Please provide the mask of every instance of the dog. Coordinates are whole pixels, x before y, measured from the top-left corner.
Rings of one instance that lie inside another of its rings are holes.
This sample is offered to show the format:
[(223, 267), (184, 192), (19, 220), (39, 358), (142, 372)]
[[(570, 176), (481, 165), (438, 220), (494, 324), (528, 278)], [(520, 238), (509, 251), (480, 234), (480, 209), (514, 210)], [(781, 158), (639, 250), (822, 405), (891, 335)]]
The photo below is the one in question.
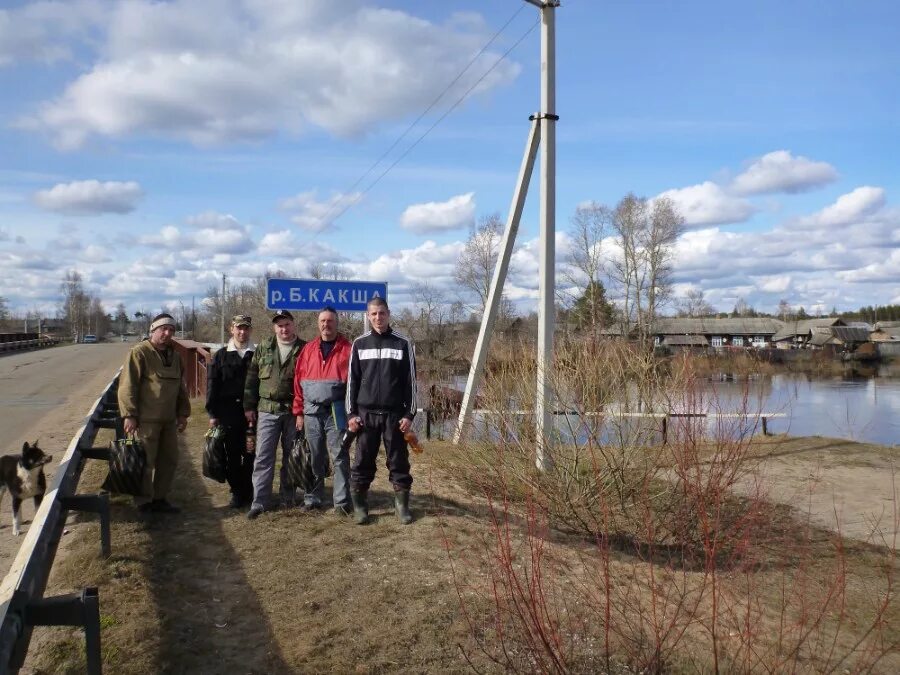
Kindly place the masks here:
[(33, 444), (24, 443), (21, 455), (5, 455), (0, 458), (0, 503), (7, 490), (12, 496), (13, 522), (13, 533), (16, 537), (21, 534), (20, 509), (23, 500), (33, 496), (36, 512), (46, 491), (46, 481), (43, 466), (52, 460), (52, 456), (46, 454), (40, 449), (36, 440)]

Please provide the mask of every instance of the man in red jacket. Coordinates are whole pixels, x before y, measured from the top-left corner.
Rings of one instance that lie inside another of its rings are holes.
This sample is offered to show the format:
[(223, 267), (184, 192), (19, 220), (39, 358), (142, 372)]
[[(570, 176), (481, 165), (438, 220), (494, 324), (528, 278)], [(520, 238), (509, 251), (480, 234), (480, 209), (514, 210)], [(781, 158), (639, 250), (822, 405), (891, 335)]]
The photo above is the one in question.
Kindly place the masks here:
[(304, 428), (311, 452), (312, 466), (316, 481), (314, 488), (304, 496), (303, 510), (322, 509), (324, 494), (324, 479), (328, 472), (329, 456), (333, 467), (333, 500), (335, 511), (342, 515), (350, 515), (352, 508), (349, 486), (349, 453), (341, 448), (340, 436), (346, 423), (346, 415), (340, 415), (339, 421), (333, 413), (333, 402), (342, 408), (346, 390), (351, 344), (346, 338), (338, 333), (338, 316), (335, 309), (326, 306), (318, 315), (319, 337), (305, 345), (298, 357), (295, 371), (293, 412), (298, 431)]

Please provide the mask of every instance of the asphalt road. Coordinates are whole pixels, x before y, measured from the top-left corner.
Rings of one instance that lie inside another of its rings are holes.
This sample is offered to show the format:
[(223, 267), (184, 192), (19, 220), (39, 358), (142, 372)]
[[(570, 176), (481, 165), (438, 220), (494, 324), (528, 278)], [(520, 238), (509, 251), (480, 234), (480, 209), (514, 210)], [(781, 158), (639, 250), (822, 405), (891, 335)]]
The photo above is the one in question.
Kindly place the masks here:
[[(134, 343), (118, 343), (68, 345), (21, 353), (15, 353), (0, 357), (0, 455), (19, 451), (24, 441), (42, 440), (43, 450), (51, 452), (62, 451), (78, 427), (88, 408), (122, 364), (128, 350)], [(74, 413), (80, 423), (64, 434), (65, 444), (59, 446), (58, 422), (61, 407), (68, 413)], [(51, 447), (49, 440), (52, 436), (55, 447)], [(55, 424), (48, 425), (48, 415)]]
[[(0, 358), (0, 454), (20, 453), (23, 443), (37, 441), (42, 449), (53, 456), (53, 462), (47, 466), (48, 483), (73, 436), (82, 425), (89, 409), (122, 364), (128, 351), (135, 343), (107, 343), (68, 345), (28, 352), (8, 354)], [(21, 540), (12, 535), (11, 499), (7, 496), (0, 505), (0, 575), (4, 574), (10, 565)], [(28, 500), (22, 507), (23, 532), (29, 526), (34, 514), (32, 501)]]

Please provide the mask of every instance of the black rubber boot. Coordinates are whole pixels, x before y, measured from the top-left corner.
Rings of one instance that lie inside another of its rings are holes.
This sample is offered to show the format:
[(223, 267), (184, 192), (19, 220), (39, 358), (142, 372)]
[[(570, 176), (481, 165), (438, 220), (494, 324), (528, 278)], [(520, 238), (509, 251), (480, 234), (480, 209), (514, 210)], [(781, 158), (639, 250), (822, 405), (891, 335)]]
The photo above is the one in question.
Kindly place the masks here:
[(351, 491), (351, 498), (353, 503), (354, 517), (357, 525), (363, 525), (367, 524), (369, 520), (367, 496), (367, 492)]
[(410, 524), (413, 519), (409, 509), (409, 502), (410, 492), (406, 490), (395, 492), (395, 511), (400, 522), (405, 525)]

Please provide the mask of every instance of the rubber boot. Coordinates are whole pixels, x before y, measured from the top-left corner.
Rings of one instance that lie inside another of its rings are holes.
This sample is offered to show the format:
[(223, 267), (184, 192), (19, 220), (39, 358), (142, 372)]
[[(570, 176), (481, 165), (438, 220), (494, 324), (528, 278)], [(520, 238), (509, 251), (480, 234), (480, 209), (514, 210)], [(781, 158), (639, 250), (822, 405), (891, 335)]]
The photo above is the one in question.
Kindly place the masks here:
[(400, 522), (405, 525), (410, 524), (413, 519), (409, 509), (409, 502), (410, 492), (406, 490), (395, 492), (395, 511)]
[(351, 491), (351, 497), (353, 505), (355, 523), (358, 525), (364, 525), (368, 523), (369, 517), (368, 511), (367, 492)]

